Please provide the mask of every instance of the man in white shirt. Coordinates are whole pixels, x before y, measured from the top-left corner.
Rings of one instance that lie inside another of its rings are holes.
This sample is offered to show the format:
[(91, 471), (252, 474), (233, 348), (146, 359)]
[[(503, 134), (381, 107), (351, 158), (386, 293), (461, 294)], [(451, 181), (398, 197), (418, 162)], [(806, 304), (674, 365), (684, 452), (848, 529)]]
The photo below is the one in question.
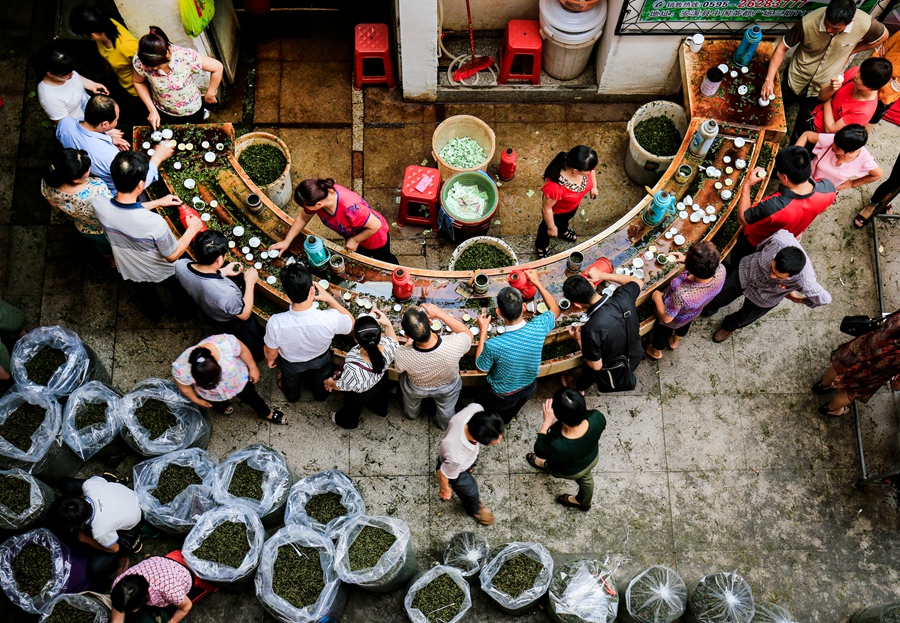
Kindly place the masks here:
[[(306, 268), (297, 263), (283, 268), (280, 275), (283, 289), (293, 304), (288, 311), (273, 315), (268, 321), (264, 341), (264, 353), (269, 368), (279, 368), (279, 386), (289, 401), (294, 402), (300, 398), (302, 377), (307, 377), (315, 400), (321, 402), (326, 400), (329, 394), (324, 385), (325, 380), (331, 377), (333, 370), (332, 340), (336, 334), (347, 335), (353, 330), (354, 316), (330, 294), (319, 288)], [(317, 304), (320, 300), (330, 307), (326, 310), (319, 310)]]
[(477, 484), (472, 474), (481, 446), (490, 446), (499, 444), (505, 431), (505, 426), (501, 417), (494, 413), (485, 412), (481, 405), (474, 403), (464, 408), (451, 419), (439, 448), (439, 459), (436, 474), (440, 488), (439, 494), (440, 500), (449, 501), (454, 491), (460, 499), (466, 512), (471, 515), (479, 524), (490, 525), (495, 521), (494, 516), (481, 501)]

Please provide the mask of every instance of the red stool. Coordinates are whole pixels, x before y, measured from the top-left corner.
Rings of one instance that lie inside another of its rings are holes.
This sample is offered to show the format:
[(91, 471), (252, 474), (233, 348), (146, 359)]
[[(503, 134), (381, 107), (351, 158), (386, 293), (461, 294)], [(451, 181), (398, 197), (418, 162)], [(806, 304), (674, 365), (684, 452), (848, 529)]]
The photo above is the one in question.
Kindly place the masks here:
[[(535, 85), (540, 85), (542, 42), (539, 22), (534, 20), (510, 20), (504, 35), (499, 54), (499, 68), (498, 84), (506, 84), (509, 79), (518, 79), (529, 80)], [(520, 73), (512, 73), (513, 65), (518, 61), (521, 65)]]
[(397, 86), (393, 69), (390, 50), (390, 39), (387, 24), (359, 24), (355, 27), (354, 72), (355, 89), (361, 89), (363, 84), (387, 84), (390, 90), (394, 90)]
[[(191, 572), (194, 586), (189, 595), (192, 603), (195, 603), (210, 594), (218, 592), (219, 588), (214, 585), (203, 580)], [(166, 558), (176, 561), (187, 568), (187, 565), (180, 550), (175, 550), (165, 555)]]
[[(397, 222), (398, 226), (404, 226), (408, 223), (427, 225), (436, 230), (437, 224), (437, 205), (439, 192), (441, 184), (441, 175), (438, 169), (412, 165), (406, 167), (401, 194), (401, 200)], [(421, 192), (415, 188), (425, 175), (432, 177), (432, 182)], [(409, 214), (410, 205), (422, 212), (427, 211), (427, 216), (413, 214)]]

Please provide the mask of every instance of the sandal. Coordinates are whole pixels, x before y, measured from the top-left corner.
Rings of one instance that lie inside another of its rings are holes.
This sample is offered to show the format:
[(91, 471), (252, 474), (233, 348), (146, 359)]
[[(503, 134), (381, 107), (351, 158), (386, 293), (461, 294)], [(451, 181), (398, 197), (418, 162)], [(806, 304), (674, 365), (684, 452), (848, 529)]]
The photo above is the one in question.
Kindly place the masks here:
[(572, 229), (568, 229), (559, 236), (559, 237), (564, 240), (568, 242), (577, 242), (577, 235)]
[(668, 345), (671, 350), (676, 350), (682, 337), (673, 334), (669, 337), (667, 341)]
[[(658, 351), (653, 348), (652, 344), (648, 344), (645, 350), (647, 356), (654, 360), (661, 360), (663, 356), (662, 352)], [(655, 356), (654, 351), (660, 354)]]
[(288, 423), (284, 413), (277, 409), (273, 409), (271, 414), (268, 416), (257, 416), (261, 419), (279, 425), (287, 425)]
[(816, 394), (822, 395), (830, 393), (834, 391), (834, 386), (826, 386), (821, 383), (821, 381), (817, 381), (811, 388), (811, 391)]
[(828, 407), (828, 403), (818, 408), (819, 413), (824, 416), (836, 417), (840, 417), (844, 416), (848, 414), (850, 410), (848, 406), (841, 407), (837, 412), (832, 412)]
[(550, 257), (550, 255), (549, 248), (543, 249), (537, 248), (536, 250), (536, 254), (538, 259), (545, 259)]
[[(871, 204), (869, 204), (860, 211), (854, 219), (853, 224), (855, 227), (860, 229), (864, 227), (869, 223), (874, 214), (875, 206)], [(868, 216), (863, 214), (868, 210)]]
[(526, 461), (534, 468), (540, 471), (546, 471), (546, 463), (542, 466), (537, 464), (537, 456), (533, 453), (527, 453), (525, 457)]
[(234, 406), (227, 402), (225, 408), (219, 412), (223, 415), (232, 415), (234, 412)]
[(577, 376), (567, 372), (562, 374), (560, 381), (564, 388), (571, 389), (575, 389), (577, 382)]
[(573, 502), (570, 498), (571, 496), (568, 494), (562, 494), (556, 498), (556, 502), (563, 506), (571, 508), (575, 508), (582, 511), (589, 511), (591, 507), (583, 505), (577, 502)]

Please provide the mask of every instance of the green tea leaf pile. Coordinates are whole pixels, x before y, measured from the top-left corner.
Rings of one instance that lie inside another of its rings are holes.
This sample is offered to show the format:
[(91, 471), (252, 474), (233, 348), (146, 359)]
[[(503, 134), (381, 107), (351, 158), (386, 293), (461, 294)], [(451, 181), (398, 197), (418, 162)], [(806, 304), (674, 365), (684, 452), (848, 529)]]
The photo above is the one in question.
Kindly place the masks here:
[(106, 413), (107, 405), (104, 401), (100, 403), (88, 403), (81, 405), (81, 409), (75, 419), (75, 429), (81, 430), (95, 424), (106, 423)]
[(25, 511), (30, 505), (31, 483), (21, 478), (9, 475), (0, 475), (0, 503), (16, 515), (18, 515)]
[(314, 548), (300, 546), (288, 543), (279, 547), (277, 557), (273, 567), (272, 588), (275, 593), (296, 608), (303, 608), (316, 602), (325, 586), (324, 575), (321, 565), (319, 551)]
[(250, 549), (247, 534), (247, 528), (245, 524), (231, 521), (225, 521), (216, 527), (192, 554), (198, 558), (234, 568), (239, 568)]
[(177, 424), (177, 419), (169, 410), (168, 406), (164, 402), (152, 398), (145, 401), (143, 405), (137, 408), (134, 413), (135, 417), (140, 425), (148, 431), (150, 440), (154, 440), (160, 437), (169, 429)]
[(284, 171), (287, 165), (287, 161), (281, 150), (271, 145), (263, 144), (256, 144), (248, 146), (242, 150), (238, 160), (239, 164), (253, 181), (259, 186), (265, 186), (277, 180)]
[(656, 116), (642, 120), (635, 125), (633, 131), (635, 139), (644, 150), (657, 156), (672, 156), (676, 154), (682, 142), (682, 137), (672, 121), (666, 116)]
[(94, 623), (96, 617), (96, 613), (89, 611), (79, 609), (64, 601), (61, 601), (56, 603), (51, 614), (42, 623)]
[(12, 562), (12, 571), (19, 591), (33, 597), (37, 596), (52, 578), (52, 564), (51, 553), (46, 547), (33, 543), (27, 543)]
[(360, 532), (348, 550), (348, 556), (349, 566), (352, 571), (357, 571), (374, 567), (379, 561), (383, 554), (387, 552), (396, 541), (396, 537), (383, 529), (371, 526), (365, 526)]
[(474, 270), (482, 270), (486, 269), (508, 267), (514, 265), (513, 258), (499, 247), (494, 245), (480, 243), (476, 243), (466, 248), (459, 256), (454, 265), (454, 269), (459, 271)]
[(416, 591), (412, 601), (412, 607), (420, 610), (430, 623), (448, 623), (460, 612), (465, 595), (464, 591), (454, 582), (450, 575), (444, 573)]
[(29, 450), (32, 445), (32, 436), (40, 427), (46, 416), (46, 411), (43, 407), (23, 402), (15, 411), (11, 413), (0, 427), (0, 435), (15, 447), (24, 452)]
[(58, 368), (66, 363), (67, 359), (66, 354), (60, 349), (49, 347), (44, 347), (39, 351), (25, 365), (28, 379), (39, 385), (47, 385), (53, 375)]
[(189, 466), (183, 466), (175, 464), (169, 464), (161, 471), (157, 482), (157, 486), (153, 493), (154, 497), (163, 505), (170, 504), (187, 486), (202, 484), (202, 480), (193, 468)]
[(227, 491), (233, 496), (247, 498), (257, 500), (261, 500), (263, 496), (263, 488), (264, 472), (251, 467), (248, 465), (247, 461), (242, 461), (236, 465)]
[(333, 492), (328, 492), (310, 497), (306, 504), (304, 509), (307, 516), (322, 524), (328, 524), (331, 520), (344, 515), (347, 513), (347, 509), (341, 502), (341, 496)]
[(543, 567), (541, 563), (525, 554), (520, 554), (509, 559), (502, 565), (493, 578), (493, 586), (513, 598), (519, 597), (524, 591), (533, 587)]

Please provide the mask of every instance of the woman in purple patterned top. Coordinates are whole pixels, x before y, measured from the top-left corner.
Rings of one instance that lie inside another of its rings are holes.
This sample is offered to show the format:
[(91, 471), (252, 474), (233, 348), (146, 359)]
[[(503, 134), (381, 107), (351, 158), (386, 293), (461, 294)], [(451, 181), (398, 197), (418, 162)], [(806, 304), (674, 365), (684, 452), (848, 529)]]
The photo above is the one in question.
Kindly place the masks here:
[(701, 241), (691, 246), (686, 254), (675, 253), (675, 261), (685, 265), (685, 270), (671, 280), (665, 292), (655, 290), (652, 296), (656, 320), (652, 335), (652, 340), (646, 349), (647, 355), (653, 359), (658, 360), (662, 358), (662, 350), (667, 347), (673, 349), (677, 348), (680, 339), (688, 333), (692, 321), (700, 314), (703, 309), (723, 288), (726, 276), (725, 268), (720, 262), (720, 255), (714, 244), (708, 241)]

